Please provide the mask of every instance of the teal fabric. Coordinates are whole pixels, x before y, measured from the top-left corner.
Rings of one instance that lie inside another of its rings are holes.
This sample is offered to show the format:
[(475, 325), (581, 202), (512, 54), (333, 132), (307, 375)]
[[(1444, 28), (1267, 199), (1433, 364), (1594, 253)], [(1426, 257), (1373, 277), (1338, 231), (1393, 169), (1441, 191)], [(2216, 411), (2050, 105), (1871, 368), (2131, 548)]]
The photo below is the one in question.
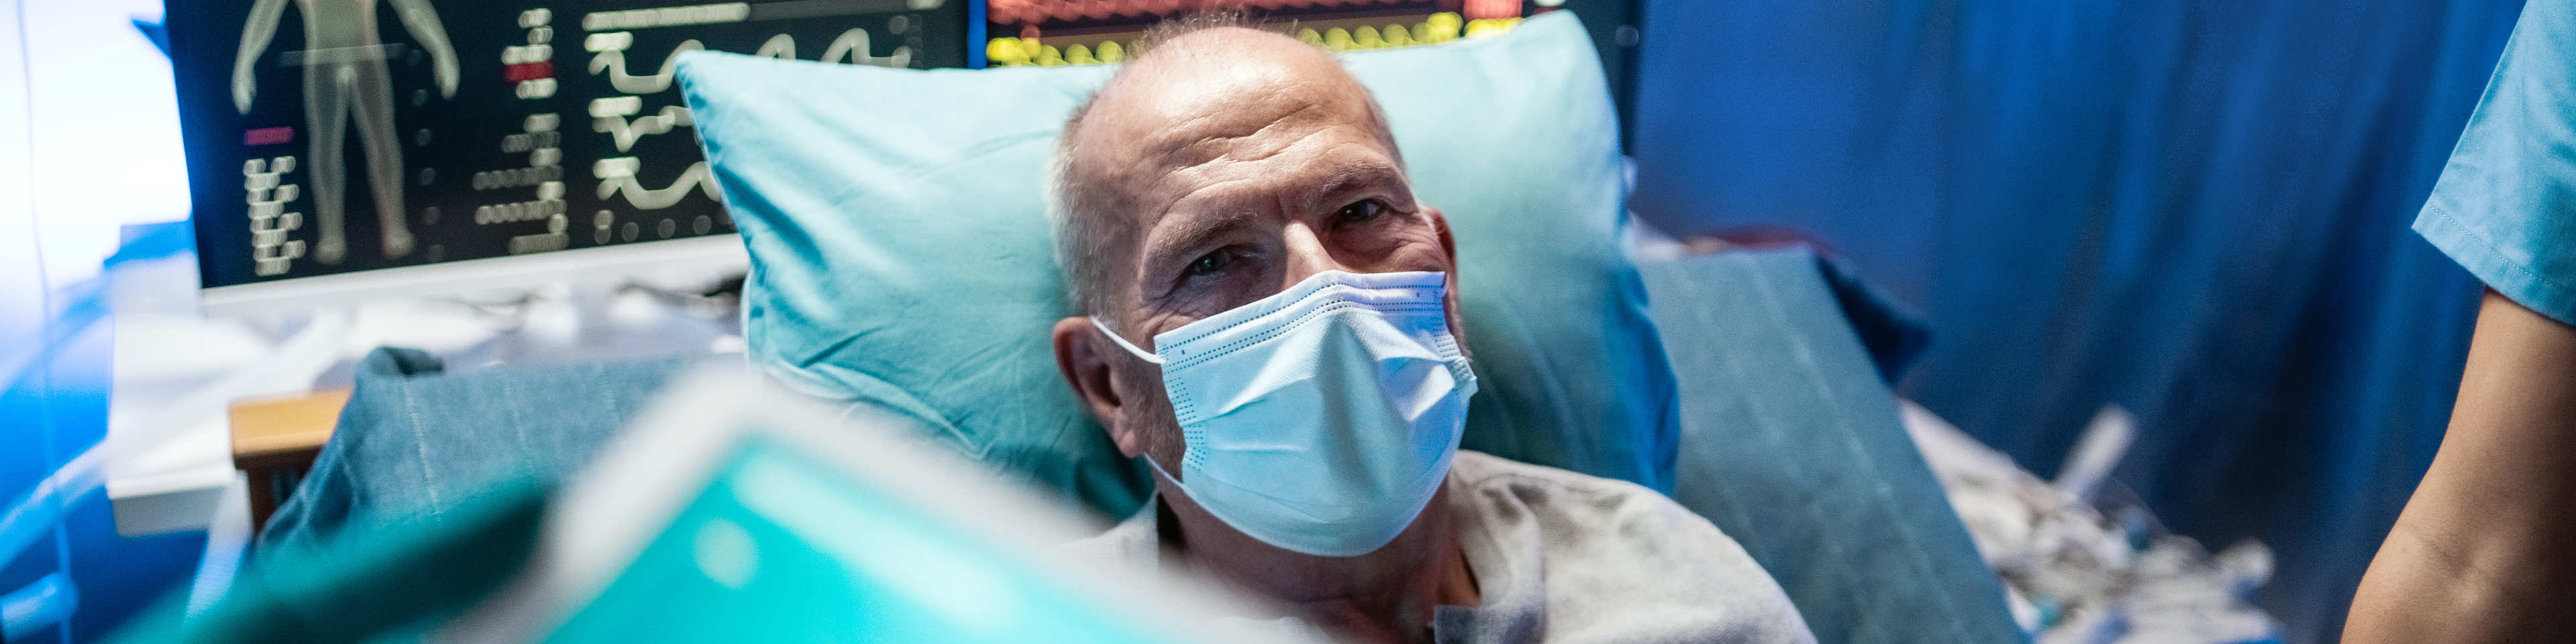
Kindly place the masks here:
[(285, 642), (316, 644), (386, 644), (429, 641), (430, 630), (460, 615), (516, 574), (529, 558), (536, 543), (550, 486), (536, 479), (514, 477), (479, 481), (474, 493), (439, 512), (371, 523), (326, 543), (297, 543), (261, 551), (243, 568), (221, 600), (190, 617), (186, 585), (171, 592), (159, 605), (121, 628), (107, 641), (123, 643), (259, 644)]
[(1823, 644), (1986, 643), (2027, 641), (2010, 615), (2000, 580), (1984, 562), (1928, 465), (1907, 436), (1881, 368), (1922, 343), (1922, 332), (1853, 277), (1803, 249), (1734, 252), (1648, 264), (1643, 270), (1679, 385), (1682, 429), (1675, 500), (1724, 529), (1779, 582)]
[(383, 347), (372, 352), (355, 365), (353, 394), (336, 421), (336, 430), (290, 496), (277, 508), (260, 534), (259, 550), (316, 549), (344, 531), (362, 532), (386, 526), (433, 523), (476, 498), (496, 480), (526, 478), (550, 483), (577, 471), (660, 390), (673, 372), (696, 361), (689, 356), (633, 360), (506, 365), (450, 372), (443, 360), (421, 349)]
[(2576, 4), (2568, 0), (2533, 0), (2527, 3), (2482, 99), (2413, 228), (2496, 291), (2533, 310), (2567, 324), (2576, 324), (2576, 81)]
[[(881, 401), (923, 420), (969, 454), (1077, 495), (1101, 511), (1120, 517), (1142, 501), (1143, 472), (1116, 452), (1060, 382), (1047, 329), (1067, 312), (1041, 200), (1042, 173), (1064, 116), (1113, 70), (1105, 66), (979, 70), (900, 70), (705, 53), (684, 54), (678, 73), (700, 137), (753, 262), (744, 297), (750, 357), (771, 375), (814, 394)], [(1638, 276), (1619, 246), (1625, 219), (1615, 116), (1590, 40), (1571, 14), (1558, 12), (1526, 21), (1510, 34), (1438, 45), (1346, 54), (1343, 60), (1384, 105), (1420, 197), (1449, 215), (1458, 244), (1465, 331), (1483, 389), (1471, 405), (1466, 447), (1670, 490), (1674, 439), (1673, 388)]]

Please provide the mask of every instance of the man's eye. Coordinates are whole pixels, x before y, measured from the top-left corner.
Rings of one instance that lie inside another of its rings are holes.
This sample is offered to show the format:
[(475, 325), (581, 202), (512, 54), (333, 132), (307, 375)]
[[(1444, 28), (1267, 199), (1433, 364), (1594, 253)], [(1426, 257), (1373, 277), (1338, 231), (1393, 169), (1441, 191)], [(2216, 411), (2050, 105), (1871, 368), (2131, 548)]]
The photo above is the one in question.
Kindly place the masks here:
[(1189, 265), (1187, 272), (1188, 276), (1195, 277), (1210, 275), (1223, 271), (1231, 262), (1231, 256), (1227, 251), (1219, 250), (1207, 254), (1199, 258)]
[(1365, 199), (1342, 207), (1336, 216), (1336, 221), (1343, 224), (1367, 222), (1376, 218), (1383, 213), (1385, 205), (1376, 199)]

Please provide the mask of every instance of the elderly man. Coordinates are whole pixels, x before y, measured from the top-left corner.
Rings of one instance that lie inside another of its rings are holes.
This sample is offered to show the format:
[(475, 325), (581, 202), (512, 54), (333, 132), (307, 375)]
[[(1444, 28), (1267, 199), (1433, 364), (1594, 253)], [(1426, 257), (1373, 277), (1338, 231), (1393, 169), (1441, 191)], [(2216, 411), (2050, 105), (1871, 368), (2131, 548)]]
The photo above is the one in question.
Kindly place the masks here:
[(1474, 378), (1457, 327), (1455, 244), (1441, 212), (1415, 198), (1391, 134), (1372, 98), (1328, 53), (1281, 35), (1235, 26), (1170, 27), (1069, 119), (1058, 150), (1050, 197), (1061, 256), (1080, 314), (1056, 323), (1052, 338), (1064, 377), (1124, 454), (1146, 458), (1156, 473), (1156, 498), (1124, 524), (1068, 549), (1134, 566), (1185, 565), (1281, 603), (1291, 615), (1251, 617), (1372, 641), (1637, 641), (1810, 642), (1814, 638), (1774, 580), (1713, 525), (1645, 487), (1457, 450)]

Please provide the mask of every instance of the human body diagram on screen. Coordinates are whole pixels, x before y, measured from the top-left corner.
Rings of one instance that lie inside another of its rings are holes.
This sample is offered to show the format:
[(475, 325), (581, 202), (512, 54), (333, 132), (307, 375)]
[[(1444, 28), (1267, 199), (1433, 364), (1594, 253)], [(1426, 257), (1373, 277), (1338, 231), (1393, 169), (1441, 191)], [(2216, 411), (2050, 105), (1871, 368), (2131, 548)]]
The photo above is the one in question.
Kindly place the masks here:
[[(286, 64), (302, 67), (309, 155), (301, 167), (307, 168), (318, 232), (312, 258), (325, 264), (337, 264), (347, 255), (344, 197), (347, 189), (344, 134), (354, 124), (364, 157), (366, 178), (373, 195), (385, 258), (408, 256), (415, 243), (405, 221), (401, 143), (396, 131), (390, 72), (386, 60), (399, 49), (385, 45), (378, 36), (378, 4), (387, 4), (431, 60), (436, 84), (444, 97), (454, 97), (460, 69), (452, 46), (429, 0), (294, 0), (302, 16), (306, 51), (293, 52)], [(251, 112), (257, 61), (271, 43), (288, 0), (257, 0), (249, 12), (232, 81), (234, 105), (243, 115)]]

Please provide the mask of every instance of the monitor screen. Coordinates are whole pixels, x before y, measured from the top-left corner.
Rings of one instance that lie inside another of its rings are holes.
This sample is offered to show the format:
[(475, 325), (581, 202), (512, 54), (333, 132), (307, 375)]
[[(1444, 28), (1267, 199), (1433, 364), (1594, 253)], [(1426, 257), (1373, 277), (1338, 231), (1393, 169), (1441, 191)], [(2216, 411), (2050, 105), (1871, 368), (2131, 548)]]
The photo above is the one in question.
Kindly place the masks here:
[(793, 0), (665, 5), (629, 0), (218, 0), (170, 3), (167, 21), (188, 163), (202, 284), (206, 289), (734, 234), (673, 80), (676, 54), (701, 49), (850, 64), (921, 68), (966, 66), (970, 0)]
[(1156, 22), (1211, 8), (1229, 10), (1337, 52), (1435, 43), (1509, 28), (1519, 18), (1554, 11), (1574, 11), (1591, 32), (1624, 123), (1631, 93), (1629, 70), (1639, 35), (1635, 0), (983, 0), (986, 36), (970, 53), (978, 67), (1118, 62)]

